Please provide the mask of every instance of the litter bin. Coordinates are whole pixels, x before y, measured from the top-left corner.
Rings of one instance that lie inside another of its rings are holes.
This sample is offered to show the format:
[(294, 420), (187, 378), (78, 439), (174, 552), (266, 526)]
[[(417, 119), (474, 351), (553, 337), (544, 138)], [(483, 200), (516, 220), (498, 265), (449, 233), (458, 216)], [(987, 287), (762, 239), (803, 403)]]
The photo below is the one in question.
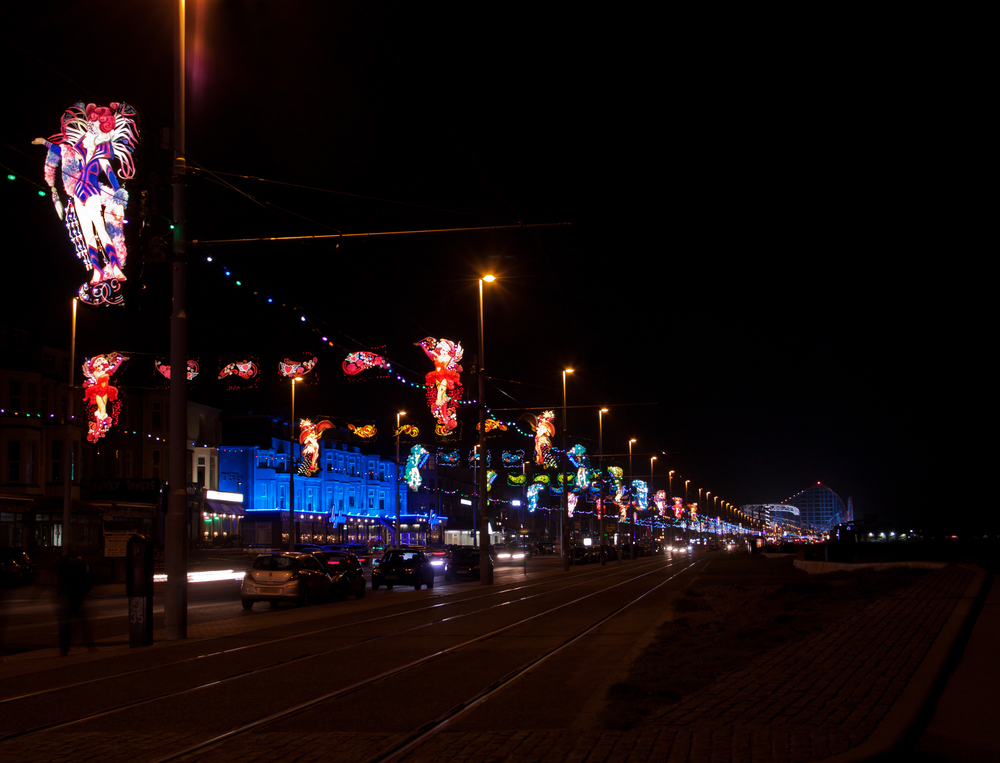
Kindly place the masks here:
[(152, 644), (153, 624), (153, 587), (154, 553), (153, 542), (145, 536), (137, 534), (131, 537), (127, 543), (126, 556), (126, 593), (128, 598), (129, 620), (129, 639), (130, 647), (146, 646)]

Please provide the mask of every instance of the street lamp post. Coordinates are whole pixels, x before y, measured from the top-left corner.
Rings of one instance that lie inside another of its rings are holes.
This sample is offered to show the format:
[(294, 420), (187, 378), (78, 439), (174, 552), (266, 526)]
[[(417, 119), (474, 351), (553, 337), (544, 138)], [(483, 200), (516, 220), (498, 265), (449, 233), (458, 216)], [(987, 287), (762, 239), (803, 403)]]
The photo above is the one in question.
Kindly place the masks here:
[(401, 417), (405, 416), (406, 412), (401, 411), (397, 413), (396, 432), (396, 448), (395, 457), (396, 469), (395, 492), (395, 520), (393, 546), (399, 546), (400, 522), (400, 489), (401, 485), (400, 474), (400, 435)]
[(294, 551), (295, 539), (294, 504), (295, 445), (295, 386), (298, 378), (294, 376), (291, 380), (291, 423), (289, 465), (289, 505), (288, 509), (289, 527), (288, 551)]
[[(568, 549), (569, 522), (566, 516), (567, 510), (568, 483), (564, 482), (560, 504), (560, 552), (563, 559), (564, 571), (568, 571), (570, 566), (570, 556)], [(567, 405), (566, 384), (566, 375), (574, 373), (574, 369), (568, 368), (562, 371), (563, 398), (562, 417), (562, 442), (563, 460), (566, 456)]]
[(490, 554), (488, 484), (486, 461), (486, 418), (484, 340), (483, 282), (492, 283), (495, 279), (494, 275), (486, 275), (479, 280), (478, 366), (477, 368), (479, 404), (479, 426), (478, 485), (480, 514), (479, 518), (480, 536), (480, 585), (493, 585), (493, 568)]
[[(650, 457), (650, 480), (647, 493), (647, 496), (651, 496), (655, 495), (653, 488), (653, 471), (654, 463), (657, 458), (655, 455)], [(654, 553), (655, 549), (655, 544), (653, 534), (653, 530), (655, 515), (651, 513), (650, 518), (650, 549), (651, 557)]]
[[(606, 564), (606, 560), (605, 545), (603, 541), (604, 529), (604, 504), (603, 485), (602, 485), (598, 500), (600, 509), (598, 519), (599, 528), (598, 539), (600, 546), (600, 558), (602, 566)], [(601, 408), (599, 411), (599, 473), (603, 484), (603, 469), (602, 463), (603, 461), (603, 413), (609, 412), (607, 408)]]
[[(630, 498), (629, 503), (631, 508), (632, 498), (631, 491), (633, 487), (632, 456), (632, 446), (637, 440), (633, 438), (629, 440), (629, 470), (628, 485), (630, 493)], [(635, 544), (634, 531), (634, 523), (630, 530), (630, 559), (634, 559), (634, 548)]]

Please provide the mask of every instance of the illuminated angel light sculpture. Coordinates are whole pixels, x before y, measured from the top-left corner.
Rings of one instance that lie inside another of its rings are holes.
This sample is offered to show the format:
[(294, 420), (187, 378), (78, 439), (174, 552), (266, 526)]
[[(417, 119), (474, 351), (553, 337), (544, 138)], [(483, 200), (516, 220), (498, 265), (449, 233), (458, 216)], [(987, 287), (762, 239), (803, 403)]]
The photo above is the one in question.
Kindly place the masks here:
[(295, 378), (303, 376), (311, 372), (318, 361), (317, 356), (301, 362), (291, 360), (287, 358), (278, 362), (279, 372), (283, 377), (290, 378)]
[(529, 486), (526, 492), (528, 503), (529, 513), (533, 513), (537, 508), (538, 500), (538, 496), (541, 491), (545, 489), (545, 486), (541, 484), (536, 483)]
[(624, 483), (623, 479), (624, 473), (622, 467), (612, 466), (607, 467), (610, 477), (611, 485), (613, 489), (614, 499), (615, 503), (621, 505), (624, 501)]
[(545, 468), (557, 468), (558, 464), (556, 457), (552, 450), (551, 439), (555, 434), (554, 411), (545, 411), (539, 416), (529, 413), (520, 418), (528, 420), (531, 424), (535, 434), (535, 452), (534, 463)]
[(422, 483), (422, 478), (420, 474), (419, 469), (424, 466), (428, 459), (429, 453), (420, 445), (414, 445), (411, 449), (405, 466), (406, 480), (410, 490), (416, 492)]
[(121, 404), (117, 401), (118, 389), (110, 385), (110, 378), (128, 357), (114, 351), (106, 355), (98, 355), (87, 360), (83, 365), (84, 383), (84, 398), (90, 418), (87, 437), (88, 441), (95, 442), (104, 437), (117, 420), (117, 414)]
[(575, 512), (576, 506), (578, 501), (578, 497), (576, 493), (570, 493), (567, 497), (567, 517), (573, 517)]
[[(122, 303), (121, 282), (127, 279), (123, 271), (127, 255), (124, 236), (125, 212), (128, 202), (128, 192), (118, 181), (133, 178), (135, 171), (132, 156), (137, 140), (134, 109), (126, 104), (115, 102), (106, 107), (81, 102), (67, 109), (61, 117), (61, 132), (47, 139), (37, 138), (31, 143), (46, 146), (45, 176), (57, 214), (64, 222), (77, 255), (91, 272), (90, 279), (79, 288), (80, 301), (93, 305)], [(60, 172), (64, 202), (56, 186), (57, 168)]]
[(639, 510), (646, 510), (648, 507), (648, 487), (646, 482), (642, 480), (632, 480), (632, 490), (636, 505)]
[(574, 483), (574, 489), (579, 492), (586, 491), (590, 485), (589, 474), (590, 476), (589, 457), (587, 455), (586, 450), (582, 445), (578, 444), (572, 447), (567, 453), (568, 458), (572, 464), (577, 470)]
[(492, 490), (492, 486), (497, 476), (497, 472), (496, 472), (488, 468), (487, 473), (487, 492), (490, 492)]
[(345, 374), (353, 376), (358, 374), (367, 369), (378, 367), (388, 370), (389, 366), (388, 362), (383, 357), (372, 352), (364, 351), (358, 351), (347, 355), (342, 364)]
[(679, 497), (673, 497), (673, 509), (676, 520), (682, 518), (683, 508), (683, 499)]
[(318, 463), (320, 452), (320, 446), (319, 441), (323, 431), (334, 426), (328, 419), (314, 424), (310, 419), (300, 419), (300, 439), (302, 461), (299, 467), (299, 474), (306, 476), (312, 476), (319, 471)]
[(433, 416), (438, 423), (434, 432), (439, 436), (449, 436), (457, 427), (457, 406), (462, 394), (463, 388), (460, 381), (460, 373), (463, 369), (459, 363), (463, 357), (464, 351), (460, 344), (443, 338), (439, 340), (429, 336), (415, 344), (421, 347), (434, 364), (435, 368), (425, 376), (427, 400)]
[[(200, 366), (196, 360), (191, 359), (187, 361), (187, 378), (189, 381), (199, 375), (200, 371)], [(154, 366), (158, 372), (166, 378), (170, 380), (170, 366), (162, 363), (158, 360), (154, 359)]]
[(655, 493), (653, 500), (658, 510), (659, 516), (663, 517), (665, 515), (667, 498), (666, 491), (660, 490)]

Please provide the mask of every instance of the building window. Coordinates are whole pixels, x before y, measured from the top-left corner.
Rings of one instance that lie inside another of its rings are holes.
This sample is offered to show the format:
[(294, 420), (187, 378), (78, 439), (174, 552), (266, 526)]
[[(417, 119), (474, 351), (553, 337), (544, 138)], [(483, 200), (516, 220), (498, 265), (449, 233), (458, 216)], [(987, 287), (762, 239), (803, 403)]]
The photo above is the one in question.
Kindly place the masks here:
[(20, 478), (21, 442), (16, 440), (8, 441), (8, 482), (18, 482)]
[(63, 447), (64, 443), (60, 440), (56, 440), (52, 442), (51, 451), (51, 481), (57, 482), (62, 480), (62, 469)]
[(20, 380), (12, 379), (8, 381), (9, 407), (15, 412), (21, 412), (21, 406), (22, 384)]
[(26, 466), (26, 482), (29, 484), (35, 484), (35, 464), (37, 452), (37, 443), (33, 442), (26, 442), (26, 456), (25, 460)]

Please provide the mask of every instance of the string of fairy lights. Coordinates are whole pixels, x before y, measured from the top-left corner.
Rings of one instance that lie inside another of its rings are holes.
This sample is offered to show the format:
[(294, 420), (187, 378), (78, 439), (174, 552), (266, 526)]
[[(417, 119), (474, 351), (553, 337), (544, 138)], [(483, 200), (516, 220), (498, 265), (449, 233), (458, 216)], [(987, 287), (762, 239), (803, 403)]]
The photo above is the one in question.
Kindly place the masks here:
[[(351, 353), (351, 349), (333, 340), (329, 333), (319, 327), (320, 319), (314, 319), (310, 311), (275, 296), (259, 288), (254, 288), (232, 268), (210, 254), (205, 256), (204, 261), (210, 267), (217, 268), (223, 279), (236, 289), (249, 291), (251, 296), (261, 299), (264, 303), (290, 312), (319, 342), (325, 350)], [(647, 518), (638, 518), (638, 523), (650, 528), (670, 525), (685, 526), (687, 522), (698, 523), (714, 521), (728, 532), (744, 527), (716, 517), (698, 518), (689, 520), (667, 516), (659, 516), (655, 514)], [(404, 367), (401, 371), (386, 358), (386, 371), (380, 378), (389, 378), (406, 387), (426, 392), (428, 384), (408, 377), (407, 373), (418, 375), (413, 371)], [(28, 183), (39, 197), (45, 198), (49, 195), (40, 183), (27, 178), (0, 162), (0, 168), (6, 171), (8, 181)], [(518, 421), (501, 421), (487, 408), (488, 417), (508, 430), (512, 430), (523, 437), (531, 439), (535, 436), (533, 432), (524, 430)], [(421, 485), (418, 490), (422, 492), (431, 492), (471, 499), (476, 494)], [(584, 501), (574, 513), (586, 515), (597, 515), (598, 511), (585, 508), (591, 501), (591, 496), (583, 495)], [(511, 500), (488, 496), (489, 504), (510, 505)], [(455, 401), (459, 406), (477, 406), (479, 401), (473, 398)], [(8, 412), (17, 416), (44, 418), (42, 414), (34, 414), (19, 412)], [(143, 436), (139, 431), (118, 428), (124, 435)], [(166, 443), (166, 437), (147, 434), (147, 438), (154, 441)], [(538, 506), (537, 510), (543, 512), (556, 511), (560, 509)], [(562, 455), (563, 451), (553, 448), (553, 453)], [(7, 414), (6, 410), (0, 409), (0, 413)]]

